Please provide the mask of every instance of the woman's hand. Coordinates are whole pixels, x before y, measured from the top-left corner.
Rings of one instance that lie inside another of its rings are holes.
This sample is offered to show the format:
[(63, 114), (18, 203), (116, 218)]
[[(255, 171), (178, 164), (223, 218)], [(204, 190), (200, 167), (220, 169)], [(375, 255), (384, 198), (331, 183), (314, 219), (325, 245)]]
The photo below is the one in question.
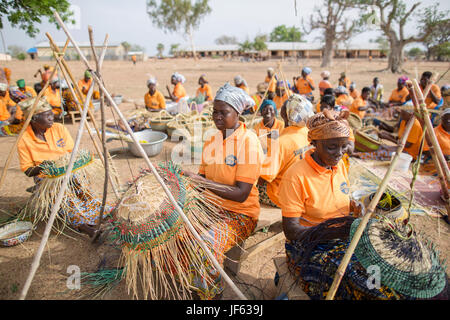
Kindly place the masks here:
[(361, 202), (353, 200), (350, 200), (350, 212), (352, 213), (353, 217), (358, 218), (363, 216), (365, 212), (365, 210), (364, 206)]

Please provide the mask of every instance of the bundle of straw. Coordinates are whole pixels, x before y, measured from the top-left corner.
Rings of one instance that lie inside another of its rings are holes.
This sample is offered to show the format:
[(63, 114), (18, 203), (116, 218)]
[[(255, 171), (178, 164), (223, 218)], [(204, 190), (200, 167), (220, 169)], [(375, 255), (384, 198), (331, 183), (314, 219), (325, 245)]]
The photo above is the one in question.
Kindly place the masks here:
[[(144, 170), (129, 188), (112, 214), (111, 225), (112, 240), (120, 245), (122, 250), (120, 265), (124, 267), (122, 276), (126, 279), (128, 293), (132, 293), (133, 297), (139, 298), (138, 289), (140, 284), (145, 299), (190, 299), (194, 289), (191, 278), (193, 269), (207, 284), (214, 284), (213, 280), (205, 267), (205, 257), (200, 254), (201, 250), (196, 239), (167, 197), (153, 174), (148, 170)], [(159, 167), (158, 172), (163, 178), (170, 189), (176, 201), (199, 234), (205, 235), (211, 230), (219, 230), (223, 224), (220, 212), (213, 199), (202, 195), (202, 187), (181, 174), (180, 169), (169, 163)]]

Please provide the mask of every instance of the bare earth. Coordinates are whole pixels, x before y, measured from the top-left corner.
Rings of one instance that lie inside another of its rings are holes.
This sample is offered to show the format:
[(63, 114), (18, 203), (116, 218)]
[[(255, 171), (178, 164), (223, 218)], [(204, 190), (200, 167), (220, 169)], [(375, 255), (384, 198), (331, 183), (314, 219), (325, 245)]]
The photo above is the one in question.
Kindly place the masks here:
[[(256, 89), (256, 85), (264, 80), (267, 67), (277, 67), (277, 61), (255, 62), (225, 61), (221, 59), (204, 59), (196, 62), (192, 60), (176, 59), (178, 60), (150, 60), (133, 66), (131, 62), (117, 62), (105, 61), (102, 74), (110, 93), (121, 94), (127, 99), (132, 99), (142, 104), (146, 88), (146, 81), (149, 75), (155, 75), (158, 79), (160, 90), (166, 95), (165, 85), (170, 84), (170, 75), (177, 70), (186, 77), (185, 89), (192, 96), (196, 93), (198, 77), (205, 72), (214, 92), (226, 81), (231, 81), (235, 75), (240, 74), (246, 79), (253, 93)], [(66, 283), (68, 275), (67, 268), (71, 265), (79, 266), (82, 272), (90, 272), (95, 271), (100, 260), (99, 254), (100, 248), (92, 245), (86, 236), (67, 231), (67, 236), (51, 234), (46, 251), (42, 257), (40, 266), (28, 293), (27, 299), (72, 299), (77, 296), (67, 290)], [(31, 262), (40, 242), (45, 226), (40, 224), (29, 240), (21, 245), (7, 248), (0, 248), (0, 299), (18, 299), (20, 293), (30, 269)], [(272, 258), (284, 254), (284, 246), (281, 242), (269, 249), (244, 261), (238, 279), (235, 279), (238, 286), (249, 299), (275, 299), (274, 277), (275, 269)], [(334, 67), (329, 68), (332, 83), (336, 85), (340, 72), (346, 71), (349, 78), (356, 82), (358, 90), (371, 84), (373, 77), (378, 76), (385, 89), (385, 100), (389, 97), (391, 90), (395, 88), (398, 75), (380, 71), (387, 65), (386, 61), (348, 60), (335, 60)], [(28, 178), (20, 171), (17, 152), (15, 151), (0, 197), (0, 217), (4, 217), (6, 213), (15, 214), (30, 195), (24, 190), (33, 185), (32, 179)], [(449, 226), (441, 219), (427, 217), (413, 216), (412, 221), (416, 229), (426, 233), (439, 249), (443, 258), (449, 259)], [(120, 174), (120, 179), (123, 184), (145, 166), (143, 160), (120, 150), (122, 143), (115, 141), (108, 144), (114, 159), (114, 163)], [(13, 82), (23, 77), (29, 86), (38, 80), (32, 76), (43, 63), (28, 60), (24, 62), (13, 61), (4, 66), (11, 68)], [(292, 84), (292, 77), (299, 75), (301, 66), (310, 66), (313, 71), (312, 77), (317, 86), (320, 80), (320, 60), (308, 61), (284, 61), (282, 65), (284, 74)], [(406, 62), (405, 69), (411, 73), (407, 76), (414, 78), (427, 70), (442, 74), (449, 68), (449, 63), (427, 62), (411, 62)], [(15, 141), (14, 137), (0, 138), (0, 170), (2, 170), (8, 155)], [(123, 282), (105, 298), (110, 299), (130, 299)], [(170, 159), (170, 151), (175, 142), (165, 142), (165, 151), (151, 160), (155, 163)], [(70, 61), (69, 65), (77, 80), (81, 78), (85, 69), (81, 62)], [(280, 230), (280, 226), (273, 226), (268, 233), (259, 232), (250, 238), (250, 242), (267, 237)], [(84, 133), (81, 147), (95, 151), (88, 134)], [(232, 290), (227, 287), (223, 299), (238, 299)], [(133, 103), (125, 102), (119, 106), (124, 111), (135, 109)], [(79, 125), (66, 124), (74, 138)], [(440, 86), (450, 82), (450, 73), (439, 82)], [(196, 170), (196, 164), (185, 167)], [(112, 119), (111, 111), (108, 111), (108, 118)], [(113, 201), (115, 196), (111, 195), (109, 199)]]

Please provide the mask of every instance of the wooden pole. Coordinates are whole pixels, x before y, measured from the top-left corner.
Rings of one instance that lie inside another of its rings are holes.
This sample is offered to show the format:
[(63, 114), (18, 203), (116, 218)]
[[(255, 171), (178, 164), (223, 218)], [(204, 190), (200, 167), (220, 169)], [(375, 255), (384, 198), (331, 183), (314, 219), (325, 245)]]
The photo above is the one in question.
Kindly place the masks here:
[[(166, 194), (169, 199), (174, 206), (175, 209), (182, 218), (194, 236), (198, 241), (198, 243), (207, 255), (214, 266), (221, 274), (232, 289), (239, 297), (240, 299), (247, 300), (247, 299), (237, 287), (219, 264), (214, 256), (206, 245), (204, 241), (192, 225), (189, 220), (181, 209), (168, 188), (154, 166), (149, 159), (146, 153), (133, 132), (129, 126), (127, 121), (111, 96), (101, 82), (95, 73), (93, 73), (93, 77), (102, 91), (103, 91), (106, 97), (124, 124), (129, 134), (133, 140), (138, 150), (142, 156)], [(68, 30), (57, 12), (55, 10), (54, 15), (57, 22), (64, 31), (72, 43), (88, 69), (92, 70), (87, 60), (70, 34)]]
[(37, 252), (32, 262), (30, 271), (20, 295), (20, 301), (25, 299), (32, 281), (39, 266), (41, 257), (45, 248), (47, 242), (55, 219), (58, 212), (66, 191), (68, 183), (72, 174), (73, 165), (76, 159), (77, 153), (83, 133), (84, 125), (89, 107), (90, 100), (93, 92), (93, 85), (89, 90), (85, 103), (78, 131), (74, 145), (66, 171), (62, 185), (55, 202), (52, 207), (52, 210)]
[(396, 153), (378, 189), (368, 207), (367, 212), (362, 219), (357, 229), (337, 270), (331, 287), (326, 296), (326, 300), (333, 300), (335, 294), (344, 275), (349, 262), (367, 224), (372, 216), (379, 201), (385, 190), (390, 179), (391, 175), (395, 168), (397, 162), (406, 142), (416, 117), (413, 115), (406, 125), (405, 130), (400, 143), (397, 148)]
[[(47, 81), (42, 89), (37, 96), (32, 107), (28, 116), (24, 123), (24, 124), (11, 149), (4, 166), (0, 180), (0, 190), (2, 186), (9, 166), (12, 159), (12, 155), (15, 151), (18, 143), (21, 139), (28, 126), (35, 111), (37, 104), (43, 95), (44, 95), (45, 91), (49, 85), (50, 81)], [(53, 70), (49, 79), (52, 79), (55, 74), (57, 69), (56, 70), (57, 65), (56, 64)], [(64, 53), (69, 43), (68, 38), (64, 47), (63, 51)]]

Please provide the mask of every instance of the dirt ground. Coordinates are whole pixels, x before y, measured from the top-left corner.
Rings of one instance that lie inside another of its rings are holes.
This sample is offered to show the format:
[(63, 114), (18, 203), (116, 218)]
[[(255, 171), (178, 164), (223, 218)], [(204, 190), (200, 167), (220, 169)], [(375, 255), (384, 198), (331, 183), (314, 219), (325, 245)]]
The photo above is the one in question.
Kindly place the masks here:
[[(165, 85), (170, 85), (170, 75), (176, 71), (184, 75), (187, 80), (185, 87), (189, 95), (195, 95), (198, 77), (205, 72), (214, 92), (226, 81), (231, 81), (235, 75), (240, 74), (246, 79), (253, 93), (256, 89), (256, 85), (264, 80), (267, 67), (277, 67), (277, 61), (254, 62), (226, 61), (219, 59), (204, 59), (197, 61), (181, 59), (173, 60), (152, 60), (138, 63), (135, 67), (131, 62), (105, 61), (102, 74), (109, 92), (122, 95), (127, 99), (143, 102), (143, 97), (146, 91), (146, 81), (150, 74), (157, 77), (159, 89), (166, 95)], [(67, 268), (72, 265), (80, 266), (81, 272), (90, 272), (95, 271), (100, 261), (100, 248), (91, 244), (87, 237), (68, 231), (66, 236), (52, 233), (40, 265), (26, 299), (73, 299), (77, 296), (67, 290), (66, 283), (68, 275)], [(27, 277), (34, 254), (39, 246), (45, 225), (40, 224), (29, 240), (18, 246), (0, 249), (0, 299), (17, 299)], [(274, 299), (276, 291), (274, 283), (275, 268), (272, 259), (285, 253), (281, 242), (243, 262), (239, 277), (234, 279), (237, 285), (249, 299)], [(332, 83), (336, 85), (340, 72), (346, 71), (349, 78), (356, 83), (358, 89), (371, 84), (373, 77), (378, 76), (385, 89), (385, 100), (390, 94), (391, 90), (395, 88), (398, 75), (379, 71), (386, 67), (386, 60), (336, 60), (333, 67), (329, 68)], [(17, 154), (15, 150), (0, 197), (0, 218), (15, 213), (30, 195), (24, 190), (33, 185), (32, 179), (26, 177), (20, 170)], [(426, 217), (413, 216), (412, 221), (416, 229), (425, 233), (437, 246), (443, 258), (449, 259), (449, 226), (441, 219)], [(121, 149), (121, 143), (116, 141), (108, 144), (114, 159), (114, 164), (120, 174), (120, 179), (123, 184), (145, 166), (143, 159), (137, 158)], [(32, 76), (44, 62), (26, 60), (25, 62), (13, 61), (5, 65), (12, 70), (12, 81), (23, 78), (29, 86), (38, 80)], [(320, 80), (320, 60), (302, 60), (300, 61), (284, 61), (282, 65), (284, 75), (292, 82), (292, 77), (299, 75), (301, 66), (310, 66), (313, 71), (312, 76), (317, 86)], [(406, 63), (404, 67), (409, 72), (408, 76), (414, 78), (427, 70), (443, 74), (449, 67), (448, 63), (428, 62), (411, 62)], [(0, 170), (2, 170), (8, 155), (15, 141), (14, 137), (0, 138)], [(130, 299), (123, 282), (104, 298), (111, 299)], [(154, 163), (170, 159), (170, 151), (176, 143), (167, 141), (163, 153), (151, 159)], [(85, 67), (78, 61), (67, 62), (77, 80), (82, 77)], [(259, 232), (248, 241), (255, 242), (262, 238), (268, 237), (281, 230), (278, 225), (271, 228), (267, 233)], [(86, 132), (83, 137), (81, 147), (95, 151)], [(237, 299), (236, 294), (227, 287), (223, 299)], [(134, 104), (125, 102), (120, 105), (121, 111), (134, 110)], [(65, 123), (74, 138), (78, 125), (78, 124)], [(439, 86), (450, 82), (450, 73), (439, 82)], [(185, 166), (193, 171), (197, 168), (195, 164)], [(107, 118), (112, 119), (110, 110)]]

